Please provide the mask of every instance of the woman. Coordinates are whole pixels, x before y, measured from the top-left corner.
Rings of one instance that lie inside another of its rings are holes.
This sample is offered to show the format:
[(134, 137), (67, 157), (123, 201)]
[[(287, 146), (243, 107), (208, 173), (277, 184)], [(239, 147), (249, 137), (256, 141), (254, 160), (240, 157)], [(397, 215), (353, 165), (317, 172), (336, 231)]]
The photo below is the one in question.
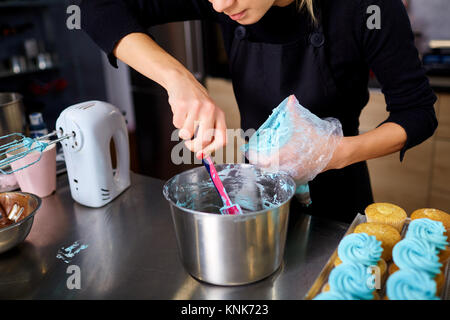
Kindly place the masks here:
[[(422, 142), (432, 135), (437, 126), (434, 105), (436, 98), (430, 87), (418, 56), (406, 10), (400, 0), (140, 0), (84, 0), (81, 6), (83, 28), (106, 53), (114, 66), (118, 58), (166, 89), (173, 114), (173, 123), (186, 143), (187, 147), (199, 156), (221, 147), (226, 143), (224, 114), (211, 99), (203, 86), (176, 60), (159, 47), (146, 33), (149, 26), (175, 21), (199, 19), (216, 21), (220, 25), (228, 55), (235, 94), (241, 112), (243, 129), (257, 128), (271, 115), (271, 110), (290, 94), (294, 94), (303, 105), (320, 118), (335, 117), (341, 122), (344, 136), (323, 172), (310, 182), (313, 214), (349, 222), (373, 200), (366, 160), (400, 151), (400, 161), (404, 156), (406, 150)], [(373, 71), (381, 84), (390, 116), (374, 130), (358, 135), (360, 110), (368, 103), (368, 80), (369, 70)], [(370, 28), (368, 8), (375, 5), (379, 8), (379, 28)], [(216, 129), (215, 139), (202, 138), (208, 129)], [(194, 136), (195, 121), (199, 121), (198, 135)]]

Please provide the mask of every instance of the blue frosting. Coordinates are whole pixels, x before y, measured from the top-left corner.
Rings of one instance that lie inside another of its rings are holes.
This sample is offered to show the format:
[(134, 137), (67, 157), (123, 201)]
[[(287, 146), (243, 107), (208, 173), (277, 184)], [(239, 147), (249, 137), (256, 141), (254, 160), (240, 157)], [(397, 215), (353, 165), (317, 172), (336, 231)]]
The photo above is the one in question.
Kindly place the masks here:
[(302, 184), (297, 186), (295, 193), (297, 194), (301, 194), (308, 193), (310, 192), (309, 185), (307, 182), (306, 184)]
[(367, 267), (361, 264), (347, 263), (343, 263), (331, 271), (329, 278), (330, 291), (335, 291), (349, 294), (356, 299), (365, 300), (372, 300), (374, 288), (370, 286), (372, 278), (372, 275), (368, 272)]
[(407, 239), (416, 238), (424, 240), (428, 242), (433, 245), (436, 249), (436, 253), (438, 254), (440, 250), (445, 249), (448, 244), (447, 239), (445, 235), (446, 230), (441, 221), (434, 221), (430, 219), (424, 218), (422, 219), (417, 219), (412, 221), (409, 225), (407, 233), (405, 237)]
[(291, 121), (287, 115), (286, 109), (289, 98), (288, 97), (280, 103), (272, 112), (270, 116), (252, 136), (247, 144), (242, 147), (244, 152), (248, 152), (250, 149), (255, 150), (259, 153), (271, 154), (273, 150), (277, 150), (288, 142), (293, 132)]
[(313, 300), (358, 300), (351, 296), (351, 295), (344, 292), (331, 291), (327, 291), (327, 292), (320, 293), (320, 294), (316, 296)]
[(338, 247), (338, 255), (341, 260), (345, 263), (360, 263), (366, 266), (373, 266), (377, 265), (382, 253), (383, 249), (381, 245), (381, 241), (377, 241), (375, 236), (370, 236), (365, 233), (356, 233), (348, 235), (342, 239)]
[(393, 252), (393, 259), (396, 265), (401, 269), (410, 269), (424, 272), (433, 277), (440, 272), (442, 265), (439, 261), (439, 258), (435, 251), (435, 247), (426, 241), (415, 238), (411, 238), (407, 239), (404, 239), (395, 245)]
[(403, 269), (396, 272), (389, 277), (387, 281), (387, 295), (390, 300), (440, 300), (436, 295), (436, 284), (427, 273), (410, 270), (403, 270)]

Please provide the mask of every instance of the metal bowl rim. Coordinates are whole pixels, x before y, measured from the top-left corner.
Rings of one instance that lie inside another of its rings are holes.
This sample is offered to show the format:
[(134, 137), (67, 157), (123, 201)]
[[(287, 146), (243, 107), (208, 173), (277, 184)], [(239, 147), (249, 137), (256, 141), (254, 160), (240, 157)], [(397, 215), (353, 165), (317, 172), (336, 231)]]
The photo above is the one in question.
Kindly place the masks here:
[(18, 226), (25, 222), (34, 216), (39, 209), (42, 203), (42, 199), (36, 195), (31, 193), (18, 191), (14, 191), (10, 192), (1, 192), (0, 195), (3, 194), (10, 194), (15, 193), (24, 195), (28, 195), (37, 200), (38, 203), (35, 209), (24, 219), (14, 223), (4, 228), (0, 228), (0, 233), (8, 230)]
[[(292, 184), (294, 187), (292, 194), (288, 198), (288, 199), (280, 204), (275, 208), (271, 208), (265, 209), (243, 214), (244, 215), (229, 215), (217, 214), (213, 215), (207, 212), (197, 211), (179, 206), (172, 201), (167, 194), (168, 186), (174, 178), (182, 174), (187, 174), (192, 171), (197, 170), (202, 167), (199, 167), (187, 170), (172, 177), (164, 184), (163, 189), (163, 194), (167, 201), (174, 206), (179, 209), (195, 215), (204, 216), (213, 216), (222, 217), (219, 219), (235, 219), (238, 217), (250, 217), (264, 214), (272, 210), (279, 208), (283, 206), (290, 201), (295, 194), (295, 181), (288, 174), (280, 172), (276, 174), (287, 178), (288, 182)], [(254, 165), (248, 164), (236, 164), (231, 163), (227, 164), (219, 164), (215, 167), (219, 167), (227, 165), (237, 165), (245, 167), (250, 167), (257, 168), (263, 171), (265, 170)]]
[(10, 104), (14, 104), (23, 100), (23, 96), (19, 93), (13, 92), (0, 92), (0, 94), (5, 94), (5, 95), (9, 94), (14, 95), (15, 99), (9, 102), (2, 104), (0, 104), (0, 107), (6, 107), (10, 105)]

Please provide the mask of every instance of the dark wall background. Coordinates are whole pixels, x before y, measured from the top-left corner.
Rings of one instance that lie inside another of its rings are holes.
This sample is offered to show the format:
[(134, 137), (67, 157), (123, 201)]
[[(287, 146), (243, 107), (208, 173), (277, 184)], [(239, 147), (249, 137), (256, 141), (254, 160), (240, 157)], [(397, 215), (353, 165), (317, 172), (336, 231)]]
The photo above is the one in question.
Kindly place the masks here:
[[(80, 30), (69, 30), (66, 26), (66, 8), (75, 1), (37, 1), (0, 1), (0, 27), (3, 31), (0, 36), (0, 62), (3, 67), (0, 76), (0, 91), (12, 91), (21, 93), (24, 97), (24, 102), (27, 113), (37, 111), (42, 112), (49, 129), (53, 129), (57, 118), (63, 109), (78, 102), (94, 99), (105, 100), (106, 96), (102, 68), (101, 53), (88, 37)], [(28, 39), (35, 39), (40, 43), (41, 49), (54, 55), (55, 68), (42, 71), (30, 71), (19, 74), (8, 74), (9, 60), (12, 56), (25, 56), (24, 41)]]

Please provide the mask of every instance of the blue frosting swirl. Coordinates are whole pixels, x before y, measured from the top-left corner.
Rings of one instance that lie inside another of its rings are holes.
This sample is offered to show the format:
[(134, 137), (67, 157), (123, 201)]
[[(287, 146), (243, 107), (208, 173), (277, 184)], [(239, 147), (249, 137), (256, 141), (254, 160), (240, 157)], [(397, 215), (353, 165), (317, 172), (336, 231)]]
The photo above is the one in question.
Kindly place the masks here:
[(361, 264), (349, 263), (342, 263), (342, 264), (334, 268), (329, 275), (329, 279), (330, 291), (344, 292), (352, 296), (357, 299), (364, 300), (372, 300), (374, 288), (370, 286), (370, 281), (372, 280), (372, 276), (370, 272), (368, 272), (367, 267)]
[(404, 239), (396, 244), (393, 250), (393, 259), (396, 265), (401, 269), (410, 269), (424, 272), (433, 277), (440, 272), (442, 265), (439, 261), (439, 258), (435, 251), (435, 247), (426, 241), (415, 238), (411, 238), (407, 239)]
[(389, 277), (387, 281), (387, 295), (390, 300), (440, 300), (436, 295), (436, 284), (427, 273), (410, 270), (403, 270), (403, 269), (396, 272)]
[(426, 241), (433, 245), (436, 249), (436, 253), (438, 254), (440, 250), (445, 249), (448, 244), (447, 240), (447, 236), (445, 234), (446, 230), (441, 221), (436, 221), (426, 218), (412, 220), (409, 225), (408, 230), (405, 237), (406, 239), (415, 238), (421, 239)]
[(331, 291), (327, 291), (327, 292), (320, 293), (320, 294), (316, 296), (313, 300), (358, 300), (351, 296), (351, 295), (344, 292)]
[(382, 253), (383, 249), (381, 245), (381, 241), (377, 241), (375, 236), (370, 236), (365, 233), (356, 233), (354, 234), (350, 234), (343, 238), (340, 243), (338, 247), (338, 255), (343, 263), (360, 263), (366, 266), (370, 266), (377, 265)]

